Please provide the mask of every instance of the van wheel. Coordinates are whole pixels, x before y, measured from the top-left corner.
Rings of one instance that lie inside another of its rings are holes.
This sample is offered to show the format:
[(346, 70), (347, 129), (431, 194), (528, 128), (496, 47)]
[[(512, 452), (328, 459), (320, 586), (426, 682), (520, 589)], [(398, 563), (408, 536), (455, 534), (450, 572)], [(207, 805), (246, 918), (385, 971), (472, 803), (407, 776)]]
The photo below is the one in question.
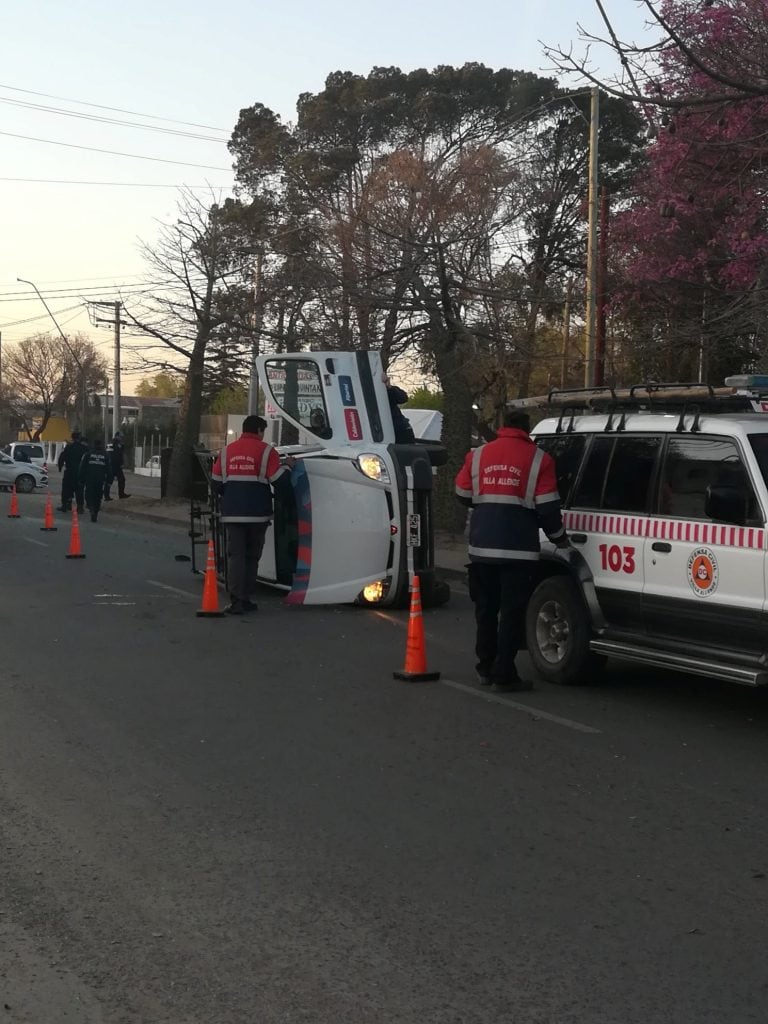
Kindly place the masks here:
[(574, 582), (566, 576), (553, 576), (542, 581), (534, 592), (528, 606), (526, 617), (526, 630), (528, 651), (538, 673), (547, 680), (561, 684), (573, 685), (591, 682), (604, 666), (606, 659), (590, 652), (591, 626), (587, 610)]
[(35, 488), (36, 483), (34, 477), (25, 474), (17, 477), (15, 481), (16, 491), (19, 493), (31, 493)]

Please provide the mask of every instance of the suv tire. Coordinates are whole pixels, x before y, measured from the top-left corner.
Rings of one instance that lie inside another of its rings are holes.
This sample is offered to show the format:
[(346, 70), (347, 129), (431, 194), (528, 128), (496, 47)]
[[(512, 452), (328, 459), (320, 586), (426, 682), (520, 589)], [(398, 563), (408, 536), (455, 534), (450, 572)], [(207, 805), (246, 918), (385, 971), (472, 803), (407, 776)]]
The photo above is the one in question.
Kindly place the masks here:
[(592, 633), (588, 611), (574, 581), (566, 576), (552, 576), (542, 581), (535, 590), (529, 603), (526, 615), (526, 631), (528, 651), (535, 668), (544, 679), (560, 684), (573, 685), (588, 683), (600, 674), (606, 659), (591, 652), (589, 646)]

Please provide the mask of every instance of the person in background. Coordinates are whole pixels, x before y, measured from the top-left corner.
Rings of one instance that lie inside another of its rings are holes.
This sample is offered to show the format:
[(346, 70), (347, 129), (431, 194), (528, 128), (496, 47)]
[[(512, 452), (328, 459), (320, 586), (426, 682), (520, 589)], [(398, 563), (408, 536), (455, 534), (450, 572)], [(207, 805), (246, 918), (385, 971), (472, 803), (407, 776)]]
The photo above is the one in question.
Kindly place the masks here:
[(227, 533), (229, 604), (224, 610), (233, 616), (257, 610), (257, 605), (250, 600), (257, 581), (258, 569), (266, 532), (273, 515), (272, 487), (295, 465), (295, 460), (288, 457), (283, 465), (277, 450), (262, 439), (268, 423), (261, 416), (249, 415), (244, 419), (242, 436), (222, 449), (213, 466), (212, 479), (220, 498), (221, 521), (225, 524)]
[(80, 432), (73, 430), (70, 442), (66, 444), (59, 457), (58, 462), (59, 471), (63, 473), (60, 511), (65, 512), (71, 511), (73, 496), (76, 500), (77, 513), (83, 514), (84, 510), (84, 502), (83, 491), (79, 478), (79, 470), (81, 461), (88, 448), (87, 444), (82, 440)]
[(107, 472), (108, 464), (108, 456), (101, 438), (95, 438), (92, 449), (85, 452), (80, 463), (79, 474), (80, 487), (84, 489), (85, 503), (90, 512), (91, 522), (97, 522), (98, 514), (100, 510)]
[(408, 394), (400, 388), (390, 383), (388, 375), (384, 374), (382, 379), (386, 387), (395, 435), (395, 444), (415, 444), (415, 436), (411, 424), (399, 407), (408, 401)]
[(116, 480), (118, 488), (118, 498), (123, 499), (131, 497), (125, 491), (125, 478), (123, 470), (124, 456), (124, 445), (122, 433), (118, 430), (115, 434), (109, 447), (107, 473), (104, 485), (104, 501), (112, 500), (110, 493), (112, 483)]
[(495, 439), (470, 451), (455, 480), (457, 498), (472, 508), (469, 530), (469, 593), (475, 606), (477, 671), (482, 685), (490, 685), (495, 692), (533, 689), (518, 676), (515, 659), (524, 641), (526, 608), (532, 591), (535, 567), (540, 554), (539, 529), (560, 548), (569, 546), (562, 520), (554, 460), (529, 437), (529, 415), (519, 411), (508, 411)]

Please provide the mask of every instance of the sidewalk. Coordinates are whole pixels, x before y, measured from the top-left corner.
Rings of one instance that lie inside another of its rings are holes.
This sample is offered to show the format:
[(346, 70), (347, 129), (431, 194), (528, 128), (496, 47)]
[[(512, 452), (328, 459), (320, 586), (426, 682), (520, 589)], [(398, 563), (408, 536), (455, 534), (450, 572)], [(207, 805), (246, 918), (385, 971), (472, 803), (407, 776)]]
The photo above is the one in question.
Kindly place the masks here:
[[(189, 528), (189, 501), (180, 499), (162, 499), (140, 495), (134, 495), (124, 500), (115, 500), (102, 506), (102, 517), (105, 522), (117, 517), (140, 518), (166, 525), (178, 525), (184, 528), (185, 535)], [(466, 538), (460, 534), (453, 534), (437, 531), (435, 535), (435, 566), (448, 578), (464, 578), (466, 574), (465, 566), (467, 561)]]

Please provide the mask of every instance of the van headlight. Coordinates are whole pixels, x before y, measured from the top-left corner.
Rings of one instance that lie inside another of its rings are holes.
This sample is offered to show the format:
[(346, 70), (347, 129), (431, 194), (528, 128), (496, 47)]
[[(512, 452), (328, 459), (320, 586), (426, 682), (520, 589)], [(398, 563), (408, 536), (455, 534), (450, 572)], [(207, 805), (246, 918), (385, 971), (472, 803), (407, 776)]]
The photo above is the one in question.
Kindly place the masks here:
[(357, 601), (363, 605), (371, 605), (380, 603), (386, 596), (389, 590), (390, 581), (387, 579), (376, 581), (367, 585), (358, 596)]
[(358, 467), (365, 476), (376, 481), (388, 484), (390, 483), (390, 476), (386, 465), (381, 457), (375, 454), (362, 454), (357, 457), (356, 463)]

